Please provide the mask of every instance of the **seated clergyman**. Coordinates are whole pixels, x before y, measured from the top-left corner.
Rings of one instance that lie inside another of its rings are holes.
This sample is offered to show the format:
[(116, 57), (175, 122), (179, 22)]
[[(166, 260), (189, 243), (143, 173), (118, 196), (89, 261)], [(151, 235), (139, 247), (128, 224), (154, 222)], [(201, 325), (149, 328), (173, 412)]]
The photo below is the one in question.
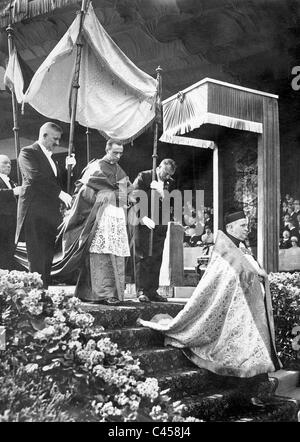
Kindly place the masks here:
[(208, 266), (198, 285), (182, 311), (175, 318), (162, 314), (157, 314), (151, 321), (137, 320), (140, 324), (165, 333), (165, 344), (184, 349), (184, 353), (194, 364), (217, 374), (242, 378), (251, 378), (257, 375), (265, 375), (278, 369), (281, 365), (276, 353), (272, 307), (267, 274), (253, 257), (245, 244), (248, 232), (247, 221), (244, 211), (236, 211), (227, 214), (225, 218), (226, 232), (218, 231)]

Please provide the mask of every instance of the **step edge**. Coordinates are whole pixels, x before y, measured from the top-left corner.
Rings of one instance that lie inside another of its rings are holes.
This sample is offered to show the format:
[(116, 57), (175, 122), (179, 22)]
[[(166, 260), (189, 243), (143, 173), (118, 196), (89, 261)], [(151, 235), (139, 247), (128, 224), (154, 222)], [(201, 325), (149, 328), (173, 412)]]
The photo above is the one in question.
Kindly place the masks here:
[[(101, 333), (110, 333), (124, 331), (126, 332), (131, 331), (140, 331), (145, 330), (148, 332), (154, 333), (154, 334), (159, 333), (161, 333), (148, 327), (130, 327), (130, 326), (128, 327), (115, 328), (107, 329), (107, 328), (100, 332)], [(101, 327), (101, 325), (99, 326), (95, 325), (94, 327)]]

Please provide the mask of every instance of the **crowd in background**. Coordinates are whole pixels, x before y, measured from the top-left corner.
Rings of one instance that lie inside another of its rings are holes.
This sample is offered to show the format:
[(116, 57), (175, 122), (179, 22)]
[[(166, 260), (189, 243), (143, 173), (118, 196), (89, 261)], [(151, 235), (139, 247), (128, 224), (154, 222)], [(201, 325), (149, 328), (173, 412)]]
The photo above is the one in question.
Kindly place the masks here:
[(205, 246), (213, 244), (214, 240), (213, 233), (213, 209), (210, 207), (204, 207), (204, 215), (199, 209), (198, 211), (193, 207), (192, 203), (188, 202), (187, 207), (183, 207), (183, 216), (184, 238), (184, 246), (186, 247)]
[[(204, 207), (204, 216), (196, 212), (196, 210), (191, 203), (187, 203), (187, 210), (183, 209), (184, 242), (184, 247), (193, 247), (213, 244), (213, 211), (212, 207)], [(291, 194), (287, 194), (281, 199), (280, 210), (280, 237), (279, 248), (284, 249), (300, 246), (300, 199), (296, 199)], [(248, 242), (253, 243), (251, 239), (254, 234), (254, 227), (249, 225), (249, 233)]]
[(280, 208), (280, 236), (279, 249), (287, 249), (293, 247), (299, 247), (300, 229), (300, 200), (295, 198), (289, 194), (286, 194), (284, 198), (282, 198)]

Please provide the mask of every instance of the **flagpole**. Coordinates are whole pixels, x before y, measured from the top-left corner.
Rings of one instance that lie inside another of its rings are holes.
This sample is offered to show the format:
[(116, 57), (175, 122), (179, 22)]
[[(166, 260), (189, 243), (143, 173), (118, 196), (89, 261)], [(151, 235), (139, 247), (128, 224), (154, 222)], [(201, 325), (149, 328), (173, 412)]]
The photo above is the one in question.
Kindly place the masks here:
[(86, 127), (86, 147), (87, 161), (87, 165), (90, 161), (90, 150), (91, 146), (90, 141), (90, 136), (91, 132), (89, 128), (90, 127)]
[[(157, 76), (156, 81), (157, 79), (157, 91), (156, 112), (154, 130), (153, 152), (152, 157), (153, 160), (152, 165), (152, 180), (156, 180), (156, 176), (157, 158), (158, 130), (159, 123), (161, 119), (161, 106), (162, 84), (162, 77), (161, 75), (162, 69), (159, 65), (156, 70)], [(154, 221), (155, 199), (155, 190), (151, 188), (151, 217)], [(153, 229), (150, 230), (149, 247), (149, 256), (152, 256), (153, 248)]]
[[(13, 124), (14, 140), (16, 160), (17, 174), (17, 178), (18, 184), (21, 184), (21, 176), (19, 167), (18, 162), (18, 158), (20, 151), (19, 127), (18, 120), (18, 110), (16, 96), (13, 88), (11, 88), (12, 107), (13, 113)], [(9, 18), (9, 24), (6, 29), (8, 40), (8, 50), (9, 58), (11, 57), (14, 49), (14, 42), (13, 37), (14, 33), (12, 25), (12, 17), (11, 13), (12, 9), (12, 3), (10, 3)]]
[[(82, 48), (82, 30), (84, 18), (86, 11), (86, 7), (88, 3), (88, 0), (82, 0), (82, 3), (80, 12), (80, 19), (79, 32), (76, 44), (77, 48), (76, 56), (74, 73), (72, 85), (71, 108), (71, 114), (70, 129), (68, 149), (68, 154), (70, 157), (73, 152), (74, 146), (74, 137), (76, 116), (77, 106), (78, 90), (80, 86), (79, 81), (80, 68)], [(67, 185), (67, 192), (70, 193), (71, 187), (71, 165), (68, 165)]]

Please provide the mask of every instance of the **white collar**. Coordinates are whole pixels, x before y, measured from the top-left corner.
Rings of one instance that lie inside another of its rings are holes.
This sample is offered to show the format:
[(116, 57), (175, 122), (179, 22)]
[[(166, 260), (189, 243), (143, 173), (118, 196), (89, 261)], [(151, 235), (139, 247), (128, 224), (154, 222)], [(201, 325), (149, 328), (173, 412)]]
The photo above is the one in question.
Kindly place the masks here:
[(10, 187), (11, 187), (10, 184), (10, 180), (9, 176), (5, 175), (7, 174), (0, 173), (0, 178), (2, 178), (2, 179), (5, 183), (7, 185)]
[(43, 144), (39, 142), (39, 146), (40, 146), (43, 152), (46, 156), (51, 158), (53, 153), (54, 152), (49, 151)]

